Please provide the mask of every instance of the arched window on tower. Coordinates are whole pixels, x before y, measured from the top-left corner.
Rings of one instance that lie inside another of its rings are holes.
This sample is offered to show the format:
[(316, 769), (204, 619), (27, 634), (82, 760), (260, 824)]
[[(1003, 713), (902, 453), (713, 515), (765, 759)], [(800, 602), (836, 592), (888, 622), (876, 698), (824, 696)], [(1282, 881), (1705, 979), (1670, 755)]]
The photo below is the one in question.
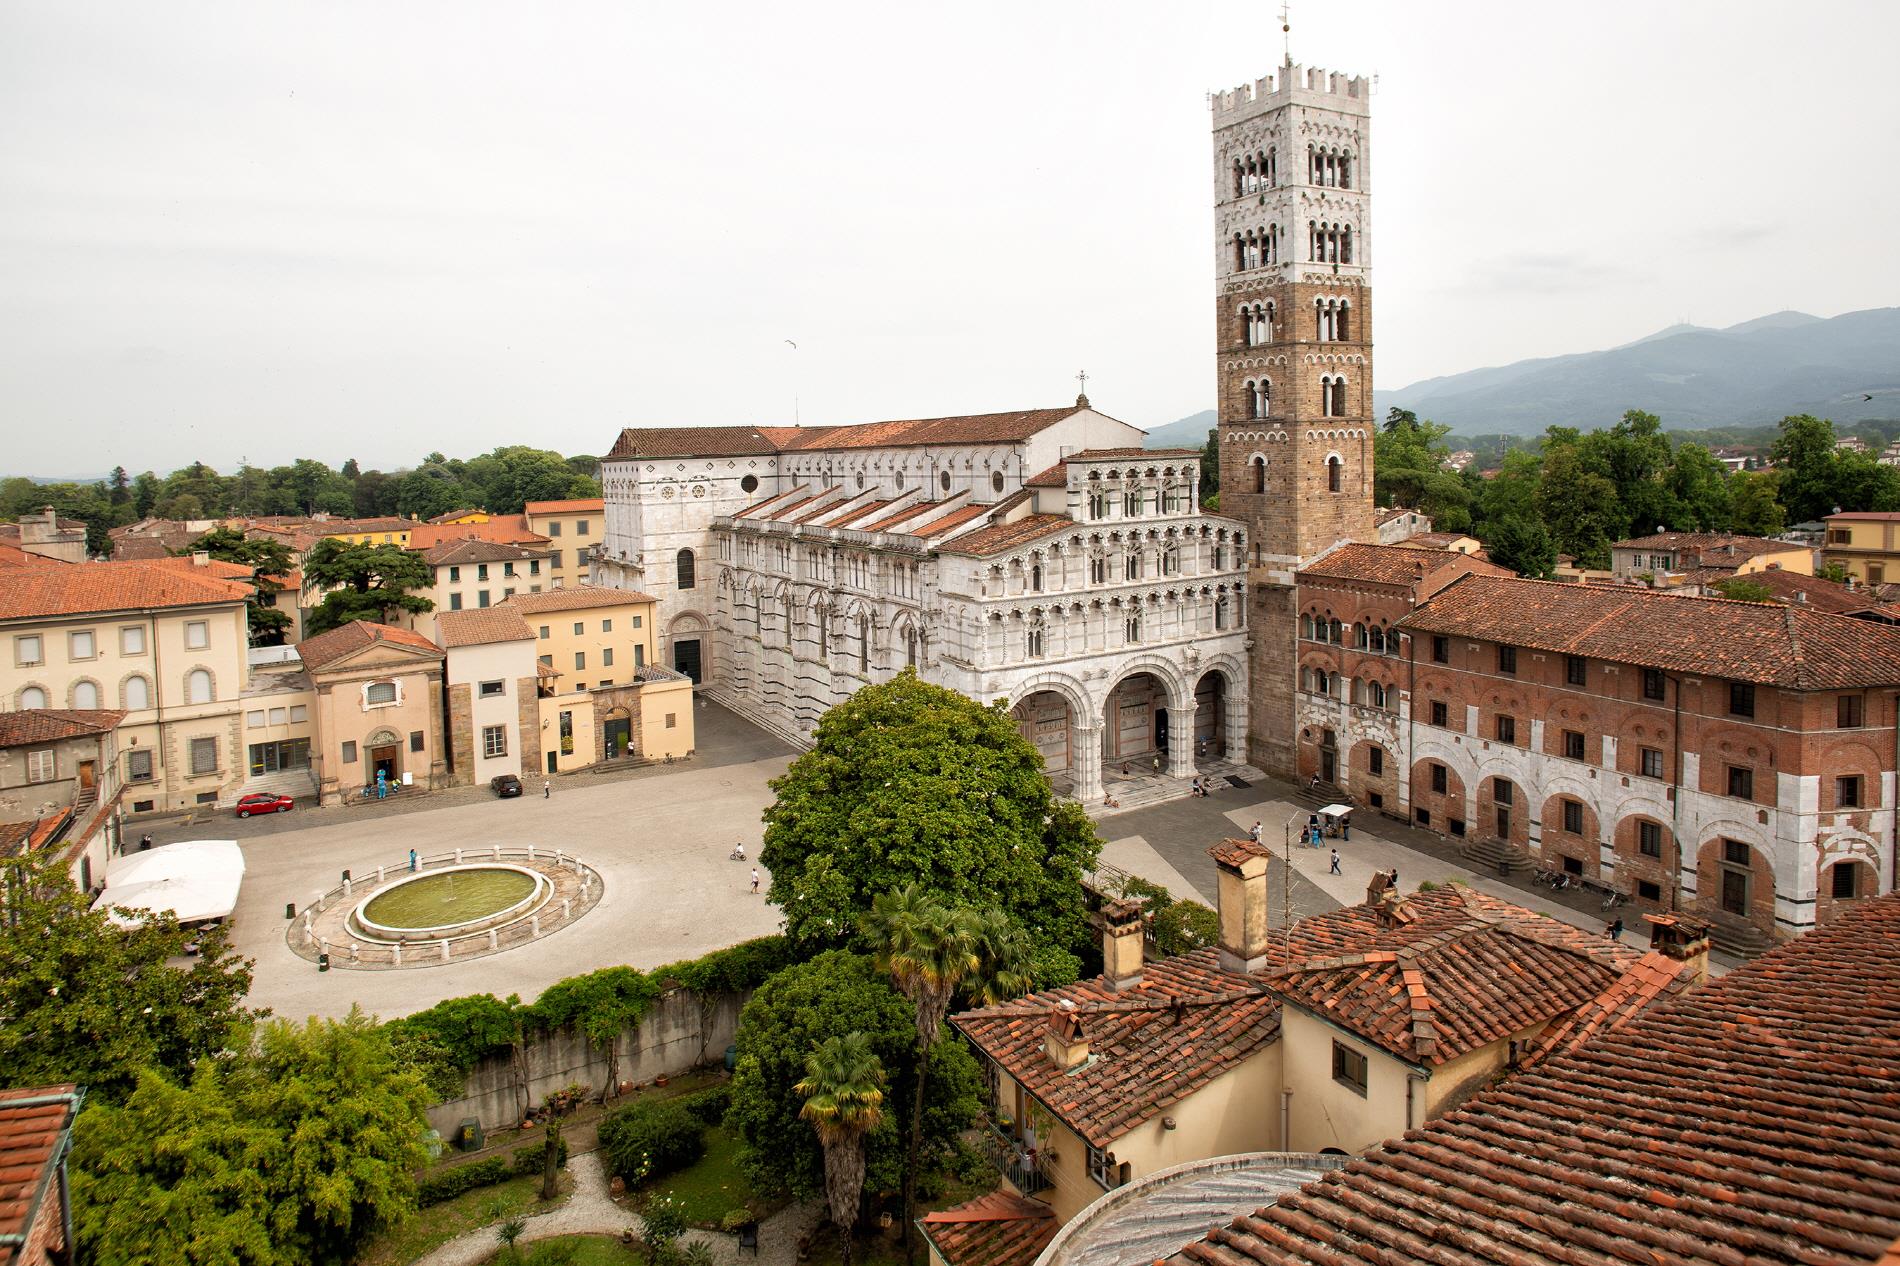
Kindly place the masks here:
[(691, 589), (695, 587), (695, 553), (689, 548), (682, 548), (676, 554), (676, 582), (679, 589)]
[(1245, 244), (1241, 235), (1237, 233), (1233, 236), (1234, 258), (1234, 266), (1237, 272), (1245, 269)]
[(1277, 186), (1277, 146), (1267, 151), (1266, 160), (1267, 182), (1270, 187)]
[(1350, 226), (1345, 226), (1340, 232), (1341, 244), (1341, 256), (1342, 262), (1351, 263), (1353, 258), (1352, 249), (1352, 230)]
[(1342, 418), (1348, 416), (1345, 376), (1335, 377), (1333, 384), (1333, 402), (1330, 416)]
[(1263, 455), (1255, 455), (1251, 460), (1253, 492), (1258, 494), (1266, 491), (1267, 462)]
[(1244, 173), (1242, 163), (1235, 159), (1233, 171), (1234, 182), (1233, 191), (1235, 197), (1239, 197), (1245, 192), (1244, 185)]
[(1344, 153), (1339, 157), (1338, 178), (1338, 187), (1348, 189), (1352, 187), (1351, 178), (1352, 159), (1350, 153)]
[(1350, 307), (1348, 303), (1341, 302), (1335, 314), (1334, 325), (1335, 338), (1343, 341), (1351, 339), (1349, 317)]
[(1343, 465), (1340, 458), (1336, 455), (1329, 455), (1327, 462), (1327, 469), (1328, 491), (1332, 493), (1339, 493), (1342, 489), (1342, 481)]
[(1243, 308), (1238, 313), (1240, 340), (1244, 345), (1251, 346), (1255, 344), (1254, 333), (1254, 321), (1251, 309)]
[(1321, 392), (1322, 417), (1332, 417), (1331, 409), (1333, 397), (1332, 392), (1332, 379), (1330, 375), (1323, 375), (1320, 380)]
[(1270, 381), (1264, 378), (1254, 384), (1253, 407), (1253, 417), (1257, 419), (1266, 419), (1269, 415), (1271, 404), (1271, 392)]

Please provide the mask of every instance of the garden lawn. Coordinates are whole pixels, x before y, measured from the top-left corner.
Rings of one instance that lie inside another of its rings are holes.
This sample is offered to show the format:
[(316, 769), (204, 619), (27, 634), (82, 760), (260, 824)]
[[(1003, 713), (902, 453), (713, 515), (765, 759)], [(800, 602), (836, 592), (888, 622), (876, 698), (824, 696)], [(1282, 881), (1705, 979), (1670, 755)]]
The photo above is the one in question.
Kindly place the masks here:
[(640, 1203), (669, 1196), (679, 1203), (690, 1226), (719, 1230), (727, 1212), (747, 1206), (760, 1221), (785, 1204), (782, 1200), (766, 1200), (756, 1197), (737, 1161), (742, 1144), (737, 1134), (723, 1126), (711, 1126), (705, 1132), (705, 1154), (690, 1168), (644, 1184), (639, 1190)]
[(498, 1184), (474, 1189), (448, 1201), (421, 1210), (408, 1221), (373, 1238), (357, 1255), (354, 1266), (407, 1266), (417, 1258), (461, 1234), (501, 1222), (512, 1216), (530, 1216), (552, 1210), (565, 1203), (571, 1191), (571, 1179), (564, 1169), (561, 1178), (561, 1195), (551, 1202), (542, 1202), (538, 1197), (541, 1180), (538, 1175), (512, 1178)]
[[(565, 1266), (625, 1266), (645, 1262), (644, 1252), (637, 1246), (627, 1247), (614, 1238), (598, 1236), (567, 1236), (529, 1242), (520, 1245), (520, 1261), (534, 1263), (539, 1253), (550, 1246), (573, 1246), (573, 1256), (559, 1258)], [(489, 1260), (492, 1264), (506, 1260), (499, 1254)]]

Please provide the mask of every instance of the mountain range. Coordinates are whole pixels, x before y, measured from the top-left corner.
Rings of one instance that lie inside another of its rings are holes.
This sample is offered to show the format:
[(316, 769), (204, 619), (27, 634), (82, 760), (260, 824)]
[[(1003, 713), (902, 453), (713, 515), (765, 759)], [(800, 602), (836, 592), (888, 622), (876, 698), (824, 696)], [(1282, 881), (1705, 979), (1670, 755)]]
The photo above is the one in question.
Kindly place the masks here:
[[(1779, 312), (1718, 330), (1681, 323), (1612, 349), (1528, 360), (1424, 380), (1399, 389), (1374, 391), (1374, 417), (1400, 406), (1463, 434), (1536, 435), (1552, 424), (1591, 429), (1610, 425), (1632, 407), (1658, 414), (1669, 429), (1765, 425), (1797, 412), (1827, 417), (1846, 430), (1863, 420), (1900, 418), (1900, 308), (1880, 308), (1821, 318), (1794, 311)], [(1206, 411), (1151, 430), (1147, 442), (1150, 447), (1202, 444), (1215, 415)]]

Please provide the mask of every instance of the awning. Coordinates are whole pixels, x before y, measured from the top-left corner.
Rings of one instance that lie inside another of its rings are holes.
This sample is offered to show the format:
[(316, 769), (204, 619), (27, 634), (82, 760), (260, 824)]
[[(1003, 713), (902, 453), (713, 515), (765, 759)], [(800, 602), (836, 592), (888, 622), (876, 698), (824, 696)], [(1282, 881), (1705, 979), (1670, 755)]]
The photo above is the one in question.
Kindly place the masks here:
[(122, 926), (136, 926), (141, 920), (136, 915), (119, 914), (115, 907), (171, 913), (181, 922), (188, 923), (228, 917), (235, 907), (244, 871), (243, 855), (235, 840), (182, 842), (120, 857), (108, 870), (106, 887), (92, 908), (110, 910), (112, 921)]
[(1355, 806), (1335, 803), (1320, 809), (1319, 813), (1324, 816), (1334, 818), (1343, 818), (1353, 812)]

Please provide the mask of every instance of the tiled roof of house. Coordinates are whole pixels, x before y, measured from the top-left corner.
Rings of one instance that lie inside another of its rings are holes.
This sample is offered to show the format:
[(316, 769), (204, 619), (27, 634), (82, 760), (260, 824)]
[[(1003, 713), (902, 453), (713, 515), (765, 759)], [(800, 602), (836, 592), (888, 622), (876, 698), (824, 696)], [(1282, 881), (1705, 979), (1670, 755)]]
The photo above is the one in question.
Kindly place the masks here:
[(255, 568), (251, 566), (208, 557), (201, 560), (193, 555), (168, 555), (163, 557), (144, 560), (149, 565), (167, 566), (194, 574), (250, 583), (255, 573)]
[[(1104, 1147), (1136, 1125), (1182, 1099), (1278, 1037), (1280, 1004), (1249, 977), (1222, 971), (1212, 948), (1147, 963), (1138, 986), (1118, 991), (1100, 977), (954, 1016), (952, 1023), (1030, 1093), (1095, 1146)], [(1075, 1070), (1059, 1069), (1044, 1052), (1044, 1035), (1052, 1012), (1071, 1003), (1091, 1048), (1092, 1060)]]
[(1519, 1074), (1454, 1111), (1368, 1152), (1339, 1171), (1196, 1240), (1168, 1260), (1171, 1266), (1506, 1266), (1578, 1266), (1582, 1263), (1770, 1264), (1878, 1262), (1900, 1233), (1900, 1093), (1900, 895), (1872, 899), (1728, 974), (1668, 1001), (1576, 1050)]
[(1205, 456), (1201, 449), (1181, 448), (1149, 449), (1133, 447), (1083, 450), (1065, 456), (1062, 460), (1023, 481), (1025, 487), (1065, 487), (1067, 482), (1067, 464), (1072, 463), (1135, 459), (1177, 460)]
[(439, 612), (437, 616), (437, 630), (442, 646), (446, 649), (514, 641), (533, 640), (535, 635), (518, 609), (504, 603), (496, 606)]
[(140, 561), (91, 563), (52, 567), (25, 567), (10, 570), (0, 589), (0, 620), (209, 605), (244, 601), (252, 592), (251, 585), (221, 579), (192, 570)]
[[(1461, 566), (1458, 557), (1440, 549), (1422, 548), (1413, 543), (1420, 539), (1416, 537), (1410, 542), (1390, 545), (1350, 543), (1338, 547), (1300, 570), (1297, 578), (1350, 580), (1404, 586), (1409, 586), (1444, 567)], [(1477, 569), (1501, 576), (1510, 575), (1505, 569), (1480, 563)]]
[(990, 506), (972, 502), (959, 507), (907, 530), (904, 534), (927, 539), (943, 535), (953, 529), (983, 516), (992, 511)]
[(1838, 521), (1900, 522), (1900, 512), (1887, 512), (1861, 511), (1859, 512), (1837, 512), (1823, 517), (1826, 522)]
[(1003, 552), (1077, 526), (1065, 515), (1035, 514), (1013, 522), (993, 524), (956, 538), (942, 547), (943, 552), (983, 557)]
[(423, 559), (432, 565), (457, 565), (467, 563), (506, 561), (520, 561), (544, 557), (546, 551), (532, 550), (519, 545), (474, 538), (461, 538), (435, 544), (419, 551)]
[(1900, 684), (1900, 628), (1798, 607), (1661, 593), (1637, 586), (1591, 586), (1471, 574), (1457, 579), (1398, 622), (1411, 631), (1454, 635), (1615, 662), (1803, 690), (1847, 689)]
[(356, 620), (296, 644), (299, 657), (306, 669), (318, 669), (338, 659), (378, 642), (400, 645), (441, 655), (443, 649), (422, 634), (401, 628)]
[(1694, 965), (1658, 950), (1650, 950), (1609, 987), (1585, 1005), (1551, 1023), (1531, 1043), (1529, 1049), (1521, 1054), (1521, 1063), (1526, 1067), (1553, 1056), (1570, 1052), (1599, 1035), (1623, 1026), (1663, 999), (1680, 993), (1696, 984)]
[(63, 1199), (58, 1170), (64, 1159), (68, 1134), (84, 1094), (75, 1085), (0, 1090), (0, 1263), (21, 1260), (19, 1248), (39, 1217), (43, 1201)]
[(1081, 411), (1073, 405), (1062, 408), (829, 426), (793, 427), (721, 426), (666, 428), (624, 428), (604, 461), (656, 457), (720, 457), (834, 449), (1020, 442)]
[(1416, 508), (1406, 507), (1393, 507), (1378, 511), (1375, 522), (1379, 526), (1408, 516), (1421, 514)]
[(1732, 574), (1717, 579), (1735, 579), (1763, 588), (1777, 601), (1805, 606), (1813, 610), (1834, 614), (1853, 614), (1874, 610), (1883, 605), (1868, 588), (1850, 589), (1844, 585), (1823, 578), (1805, 575), (1781, 568), (1769, 568), (1736, 577)]
[(1401, 926), (1372, 933), (1353, 953), (1304, 960), (1264, 976), (1265, 983), (1284, 1000), (1363, 1037), (1414, 1065), (1435, 1066), (1592, 1002), (1642, 956), (1623, 945), (1459, 886), (1452, 888), (1455, 900), (1403, 903), (1416, 916)]
[(540, 593), (514, 594), (500, 605), (512, 606), (525, 613), (535, 613), (656, 602), (655, 598), (640, 591), (585, 585), (546, 590)]
[(426, 522), (432, 525), (448, 524), (466, 516), (485, 513), (486, 512), (475, 507), (457, 509), (430, 517)]
[(524, 512), (531, 515), (604, 512), (604, 498), (592, 498), (526, 502)]
[(1050, 1206), (1000, 1189), (947, 1209), (926, 1214), (921, 1220), (922, 1230), (948, 1266), (1030, 1266), (1050, 1242), (1061, 1225)]
[(483, 522), (439, 524), (404, 524), (409, 530), (409, 549), (420, 551), (461, 540), (470, 539), (540, 548), (550, 545), (549, 539), (531, 530), (524, 514), (496, 515)]
[(32, 709), (21, 711), (0, 712), (0, 749), (30, 744), (43, 743), (108, 732), (118, 726), (127, 714), (124, 710), (108, 709), (95, 710)]
[(30, 553), (14, 545), (0, 542), (0, 569), (7, 569), (17, 567), (50, 566), (62, 566), (69, 565), (63, 560)]

